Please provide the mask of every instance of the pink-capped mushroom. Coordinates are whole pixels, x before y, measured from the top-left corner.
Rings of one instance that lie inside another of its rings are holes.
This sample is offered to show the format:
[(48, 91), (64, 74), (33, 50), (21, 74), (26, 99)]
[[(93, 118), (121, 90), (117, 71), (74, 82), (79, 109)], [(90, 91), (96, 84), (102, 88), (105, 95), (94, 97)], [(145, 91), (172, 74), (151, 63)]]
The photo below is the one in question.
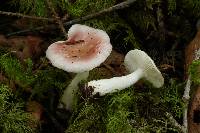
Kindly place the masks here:
[(82, 80), (87, 79), (88, 75), (89, 75), (89, 71), (98, 66), (103, 62), (106, 60), (106, 59), (110, 54), (112, 50), (112, 46), (110, 42), (110, 39), (106, 32), (102, 30), (98, 29), (92, 28), (88, 26), (77, 24), (75, 24), (69, 29), (68, 34), (68, 40), (66, 41), (59, 41), (54, 43), (49, 46), (46, 52), (46, 57), (49, 59), (53, 66), (66, 71), (69, 72), (77, 73), (77, 74), (70, 84), (66, 89), (61, 99), (61, 102), (64, 103), (66, 109), (71, 110), (72, 108), (72, 103), (74, 95), (78, 88), (78, 83)]
[(78, 73), (90, 70), (104, 62), (105, 60), (110, 54), (112, 50), (112, 44), (111, 46), (109, 37), (105, 31), (97, 29), (92, 28), (84, 25), (76, 24), (69, 29), (68, 34), (68, 40), (66, 41), (59, 41), (54, 43), (49, 46), (46, 52), (46, 54), (47, 58), (51, 61), (52, 65), (68, 72), (73, 72)]

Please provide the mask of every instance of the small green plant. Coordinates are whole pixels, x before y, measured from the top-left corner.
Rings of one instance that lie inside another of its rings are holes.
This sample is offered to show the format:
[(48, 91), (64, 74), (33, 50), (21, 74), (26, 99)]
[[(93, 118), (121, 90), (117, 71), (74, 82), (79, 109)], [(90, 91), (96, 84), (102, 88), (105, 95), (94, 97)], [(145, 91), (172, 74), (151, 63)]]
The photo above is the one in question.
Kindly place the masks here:
[(69, 76), (61, 70), (53, 67), (48, 66), (43, 70), (38, 70), (36, 74), (33, 76), (35, 77), (34, 84), (32, 86), (33, 89), (31, 97), (35, 97), (35, 96), (39, 99), (43, 101), (45, 99), (46, 99), (48, 103), (48, 100), (45, 98), (48, 98), (52, 100), (52, 96), (51, 95), (53, 91), (55, 91), (59, 94), (61, 95), (62, 90), (67, 86), (68, 82), (69, 80), (70, 82)]
[[(31, 99), (35, 97), (37, 97), (38, 102), (39, 101), (46, 101), (46, 105), (47, 105), (53, 109), (52, 105), (53, 106), (51, 102), (55, 100), (55, 101), (58, 99), (53, 99), (52, 95), (53, 91), (56, 91), (58, 95), (61, 95), (62, 91), (67, 85), (67, 81), (70, 81), (68, 76), (67, 73), (63, 73), (63, 71), (59, 69), (58, 69), (48, 66), (43, 70), (37, 70), (33, 71), (33, 65), (34, 65), (31, 59), (27, 59), (23, 64), (15, 57), (10, 55), (11, 54), (5, 54), (0, 56), (0, 69), (2, 72), (2, 74), (9, 80), (5, 83), (9, 85), (9, 81), (12, 81), (17, 88), (17, 92), (20, 92), (19, 95), (23, 93), (28, 88), (32, 89), (31, 90), (31, 95), (25, 96), (30, 98)], [(51, 99), (52, 101), (47, 100), (47, 99)]]
[(101, 133), (105, 132), (104, 124), (102, 119), (103, 117), (103, 111), (99, 105), (95, 103), (92, 103), (88, 101), (86, 103), (82, 103), (82, 106), (79, 105), (79, 110), (77, 110), (73, 113), (71, 123), (70, 121), (70, 125), (66, 131), (66, 133), (78, 133), (83, 132), (83, 133), (87, 132), (90, 133), (97, 132)]
[(106, 125), (107, 133), (120, 133), (124, 132), (127, 133), (131, 133), (133, 127), (131, 125), (129, 117), (131, 116), (130, 108), (133, 103), (133, 99), (134, 97), (131, 93), (131, 91), (127, 91), (123, 93), (118, 93), (113, 96), (112, 97), (108, 102), (107, 113), (107, 121)]
[[(16, 7), (17, 8), (19, 12), (26, 14), (34, 14), (36, 16), (41, 16), (46, 17), (50, 15), (49, 10), (49, 6), (48, 8), (46, 0), (34, 0), (36, 1), (30, 0), (14, 0), (10, 1), (10, 3), (11, 5)], [(67, 2), (64, 0), (50, 0), (51, 3), (52, 1), (53, 6), (56, 10), (60, 10), (59, 9), (64, 12), (66, 11), (65, 9)]]
[(35, 123), (34, 122), (33, 118), (31, 118), (30, 114), (25, 112), (23, 109), (24, 108), (24, 104), (16, 97), (12, 94), (11, 89), (6, 86), (1, 84), (0, 87), (0, 132), (3, 133), (31, 133), (35, 131), (33, 130), (35, 129), (31, 128), (31, 124)]
[(200, 84), (200, 60), (196, 60), (194, 61), (193, 61), (189, 68), (189, 72), (191, 76), (191, 80), (196, 84)]
[(179, 0), (181, 7), (184, 9), (182, 10), (189, 11), (185, 13), (189, 13), (191, 16), (194, 16), (198, 18), (200, 15), (200, 11), (199, 13), (200, 7), (200, 1), (198, 0), (181, 0), (180, 2)]
[(164, 86), (161, 91), (160, 96), (160, 104), (162, 104), (164, 110), (166, 110), (166, 112), (170, 112), (175, 118), (181, 119), (183, 115), (183, 111), (182, 113), (184, 106), (185, 108), (184, 103), (182, 99), (182, 95), (183, 91), (182, 88), (184, 88), (184, 84), (183, 83), (179, 83), (176, 81), (172, 79), (171, 79), (168, 84), (169, 85)]
[(3, 54), (5, 55), (0, 56), (0, 68), (11, 81), (12, 79), (15, 83), (24, 88), (32, 84), (34, 80), (34, 78), (32, 74), (32, 69), (33, 65), (31, 60), (29, 59), (28, 58), (25, 62), (26, 66), (23, 66), (19, 61), (19, 60), (12, 56), (8, 54)]
[(176, 0), (168, 0), (168, 14), (172, 15), (172, 13), (173, 15), (176, 10), (177, 5), (175, 4), (177, 4)]
[(102, 10), (109, 7), (113, 6), (116, 2), (116, 0), (83, 0), (85, 1), (81, 0), (77, 0), (73, 3), (69, 2), (67, 2), (67, 10), (70, 14), (71, 15), (74, 17), (79, 17), (89, 14), (87, 13), (91, 13)]

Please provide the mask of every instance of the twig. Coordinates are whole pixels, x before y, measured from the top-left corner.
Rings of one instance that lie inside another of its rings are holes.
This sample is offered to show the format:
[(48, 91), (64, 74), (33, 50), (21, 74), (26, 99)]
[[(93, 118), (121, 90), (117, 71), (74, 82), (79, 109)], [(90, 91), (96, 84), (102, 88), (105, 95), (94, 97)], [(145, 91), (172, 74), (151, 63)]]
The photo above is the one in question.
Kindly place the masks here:
[[(188, 131), (188, 118), (187, 120), (188, 115), (187, 117), (188, 111), (188, 106), (190, 98), (190, 95), (189, 95), (191, 87), (191, 75), (189, 74), (185, 88), (183, 96), (183, 100), (185, 104), (185, 106), (183, 114), (183, 125), (186, 130), (187, 133)], [(194, 61), (195, 60), (196, 60), (200, 59), (200, 49), (198, 49), (199, 50), (196, 50), (194, 55), (195, 55)]]
[(55, 10), (52, 4), (49, 0), (46, 0), (47, 4), (51, 10), (53, 14), (55, 19), (57, 22), (59, 27), (63, 33), (66, 38), (67, 38), (67, 33), (64, 27), (63, 23), (58, 15)]
[(166, 114), (166, 116), (170, 121), (173, 126), (177, 128), (180, 132), (185, 133), (186, 133), (185, 128), (180, 125), (174, 118), (170, 113), (166, 112), (165, 116)]
[(120, 3), (109, 8), (103, 10), (96, 13), (91, 14), (83, 17), (78, 18), (68, 22), (64, 23), (65, 26), (75, 24), (73, 23), (77, 23), (81, 21), (84, 21), (97, 17), (107, 13), (112, 12), (116, 10), (123, 9), (128, 7), (137, 0), (127, 0), (127, 1)]
[(187, 80), (184, 92), (183, 99), (186, 103), (190, 98), (189, 93), (190, 93), (191, 79), (191, 75), (189, 75)]
[(56, 29), (55, 25), (51, 24), (51, 25), (42, 26), (34, 28), (32, 28), (28, 29), (15, 32), (10, 33), (5, 36), (7, 37), (20, 34), (26, 33), (31, 31), (34, 32), (32, 31), (37, 31), (42, 30), (46, 28), (54, 30), (55, 29)]
[(188, 114), (187, 116), (188, 110), (188, 106), (190, 97), (189, 92), (190, 94), (191, 80), (191, 75), (189, 75), (187, 81), (184, 92), (183, 97), (182, 97), (185, 104), (185, 107), (183, 111), (183, 126), (184, 126), (187, 133), (188, 130), (188, 118), (187, 120)]
[(199, 60), (200, 58), (200, 47), (199, 49), (195, 51), (195, 60)]
[[(137, 0), (128, 0), (126, 1), (125, 1), (116, 5), (113, 6), (109, 8), (103, 10), (96, 13), (95, 13), (82, 17), (66, 22), (64, 24), (65, 27), (79, 22), (88, 20), (102, 15), (108, 13), (121, 9), (127, 8), (128, 7)], [(45, 28), (49, 28), (51, 27), (49, 26), (44, 26), (46, 27), (40, 26), (42, 27), (37, 27), (33, 29), (34, 28), (20, 31), (7, 34), (7, 36), (10, 36), (18, 34), (26, 33), (32, 31), (41, 30)], [(55, 25), (53, 26), (51, 26), (52, 29), (56, 29)]]
[(187, 119), (188, 115), (188, 110), (189, 101), (190, 100), (186, 101), (185, 105), (186, 103), (185, 108), (183, 112), (183, 126), (185, 130), (185, 133), (188, 133), (188, 117)]
[(51, 21), (52, 22), (56, 20), (52, 18), (39, 17), (35, 16), (33, 16), (25, 15), (20, 13), (16, 13), (10, 12), (0, 11), (0, 15), (14, 16), (19, 17), (33, 19), (40, 20)]
[(164, 17), (163, 12), (161, 8), (161, 4), (159, 4), (158, 8), (156, 14), (157, 12), (157, 20), (159, 29), (162, 34), (165, 34), (165, 30)]

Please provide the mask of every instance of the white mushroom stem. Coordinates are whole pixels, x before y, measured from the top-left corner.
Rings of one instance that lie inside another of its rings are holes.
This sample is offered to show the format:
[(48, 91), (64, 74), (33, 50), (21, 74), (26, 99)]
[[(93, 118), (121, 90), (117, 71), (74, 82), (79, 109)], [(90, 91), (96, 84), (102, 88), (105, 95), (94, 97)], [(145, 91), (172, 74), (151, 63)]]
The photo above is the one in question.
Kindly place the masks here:
[(191, 80), (191, 75), (189, 75), (187, 81), (184, 92), (183, 99), (183, 100), (188, 101), (190, 99), (190, 95), (188, 94), (190, 94)]
[[(76, 74), (76, 75), (66, 89), (65, 89), (60, 101), (64, 106), (64, 108), (68, 110), (72, 110), (73, 102), (74, 102), (75, 94), (76, 94), (79, 87), (78, 88), (78, 84), (83, 80), (86, 80), (87, 79), (89, 75), (89, 71), (85, 71), (87, 72), (84, 72)], [(58, 105), (61, 106), (63, 105)]]
[(120, 77), (116, 77), (108, 79), (95, 80), (88, 82), (88, 87), (92, 87), (94, 90), (92, 94), (95, 95), (97, 93), (99, 93), (100, 96), (102, 96), (108, 93), (116, 92), (116, 91), (124, 89), (128, 87), (129, 87), (135, 83), (144, 76), (144, 71), (142, 69), (138, 68), (137, 70), (132, 73), (125, 76)]

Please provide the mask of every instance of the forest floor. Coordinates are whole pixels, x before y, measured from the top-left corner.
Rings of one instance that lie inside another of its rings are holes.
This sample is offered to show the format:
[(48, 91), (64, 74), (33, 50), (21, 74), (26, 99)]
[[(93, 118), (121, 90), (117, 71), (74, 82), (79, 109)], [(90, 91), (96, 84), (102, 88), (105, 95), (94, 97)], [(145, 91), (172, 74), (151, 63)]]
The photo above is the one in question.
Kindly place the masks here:
[[(200, 69), (199, 65), (200, 45), (200, 30), (196, 30), (192, 25), (191, 33), (186, 40), (183, 41), (174, 35), (170, 35), (163, 39), (160, 31), (150, 34), (147, 38), (142, 44), (141, 50), (145, 51), (154, 61), (158, 68), (161, 72), (165, 80), (163, 87), (159, 88), (155, 88), (145, 80), (141, 80), (127, 89), (110, 94), (102, 97), (88, 98), (83, 97), (80, 90), (76, 93), (76, 97), (73, 104), (73, 112), (64, 108), (58, 108), (59, 102), (64, 90), (68, 86), (75, 75), (54, 67), (46, 57), (46, 51), (49, 45), (57, 41), (66, 39), (60, 29), (60, 25), (55, 29), (47, 28), (37, 31), (32, 31), (21, 34), (11, 35), (17, 31), (22, 31), (28, 29), (32, 26), (33, 29), (38, 26), (42, 26), (48, 23), (43, 22), (39, 23), (35, 20), (24, 18), (14, 18), (10, 16), (1, 16), (0, 29), (0, 80), (1, 84), (0, 97), (0, 111), (3, 115), (0, 118), (0, 131), (5, 132), (25, 132), (72, 133), (107, 132), (111, 133), (132, 132), (181, 132), (200, 133)], [(80, 86), (92, 80), (107, 78), (111, 78), (115, 76), (122, 76), (128, 74), (123, 64), (126, 53), (131, 50), (136, 48), (137, 45), (121, 45), (119, 40), (123, 40), (126, 32), (120, 30), (124, 28), (117, 26), (118, 30), (111, 34), (110, 38), (113, 45), (113, 49), (111, 54), (104, 63), (90, 71), (88, 79), (82, 82)], [(191, 78), (191, 84), (189, 84), (191, 91), (187, 92), (185, 89), (189, 78)], [(163, 41), (165, 45), (159, 45), (155, 43)], [(12, 92), (2, 91), (7, 88)], [(27, 114), (31, 116), (27, 117), (21, 114)], [(68, 30), (65, 26), (66, 33)], [(13, 112), (12, 116), (9, 112)], [(123, 12), (118, 13), (123, 15)], [(142, 34), (137, 36), (144, 36)]]

